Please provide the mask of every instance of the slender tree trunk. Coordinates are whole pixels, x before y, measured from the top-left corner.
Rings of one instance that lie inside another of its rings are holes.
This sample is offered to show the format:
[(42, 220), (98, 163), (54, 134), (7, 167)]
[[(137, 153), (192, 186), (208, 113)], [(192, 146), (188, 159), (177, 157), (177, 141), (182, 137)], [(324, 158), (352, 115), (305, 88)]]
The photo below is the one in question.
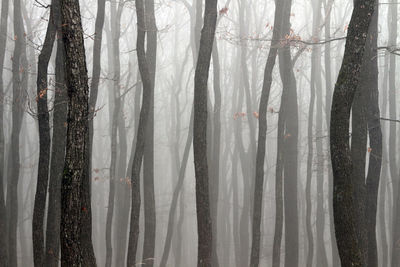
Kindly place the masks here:
[[(61, 219), (61, 262), (62, 266), (75, 266), (88, 265), (88, 251), (93, 250), (92, 245), (87, 243), (87, 239), (84, 239), (84, 235), (91, 237), (91, 217), (90, 220), (90, 225), (84, 225), (88, 222), (84, 215), (89, 216), (90, 206), (90, 186), (87, 168), (89, 153), (88, 147), (89, 137), (89, 126), (88, 122), (89, 116), (89, 110), (88, 105), (89, 93), (83, 34), (80, 13), (79, 1), (75, 0), (61, 0), (62, 35), (65, 51), (65, 79), (68, 92), (68, 114), (67, 119), (68, 123), (67, 132), (65, 164), (61, 192), (61, 204), (62, 208)], [(90, 262), (90, 266), (96, 266), (95, 262)], [(90, 232), (85, 233), (83, 232), (90, 230)]]
[(312, 218), (312, 206), (311, 193), (312, 189), (311, 187), (312, 183), (313, 163), (313, 151), (314, 147), (313, 140), (314, 135), (313, 128), (314, 117), (315, 95), (315, 70), (314, 57), (311, 58), (310, 96), (310, 100), (308, 118), (308, 145), (307, 168), (307, 173), (305, 193), (306, 195), (306, 230), (308, 242), (308, 249), (306, 261), (308, 266), (312, 266), (314, 255), (314, 243)]
[(143, 85), (143, 96), (138, 128), (137, 132), (134, 156), (132, 166), (131, 186), (132, 190), (131, 217), (128, 247), (127, 266), (131, 267), (136, 265), (136, 255), (139, 233), (140, 198), (140, 172), (144, 151), (146, 136), (146, 132), (149, 119), (151, 101), (154, 85), (152, 82), (148, 61), (146, 57), (145, 46), (145, 38), (146, 34), (145, 21), (145, 12), (143, 0), (136, 0), (136, 10), (138, 25), (137, 48), (137, 54), (140, 74)]
[(218, 253), (217, 254), (218, 245), (217, 241), (218, 227), (218, 214), (219, 192), (220, 174), (219, 170), (220, 168), (220, 146), (221, 124), (221, 99), (220, 76), (220, 68), (219, 55), (217, 41), (215, 38), (212, 52), (213, 74), (214, 100), (214, 110), (212, 111), (213, 117), (213, 131), (212, 142), (211, 165), (211, 169), (210, 176), (212, 180), (211, 185), (210, 191), (211, 209), (213, 245), (212, 252), (212, 265), (215, 267), (219, 266)]
[(379, 9), (377, 4), (370, 27), (368, 39), (367, 40), (369, 49), (366, 52), (366, 60), (365, 64), (367, 64), (366, 78), (366, 82), (369, 86), (366, 99), (367, 105), (367, 121), (369, 136), (369, 140), (371, 150), (369, 160), (368, 173), (366, 181), (367, 198), (366, 201), (366, 218), (368, 241), (367, 262), (367, 266), (378, 266), (378, 259), (376, 229), (378, 193), (380, 179), (382, 159), (382, 133), (380, 123), (379, 96), (378, 85), (377, 43), (378, 33), (378, 16)]
[(5, 93), (4, 88), (3, 72), (4, 66), (7, 38), (8, 26), (8, 20), (9, 0), (4, 0), (1, 5), (0, 32), (0, 217), (4, 219), (0, 219), (0, 265), (7, 266), (7, 257), (8, 259), (7, 250), (8, 243), (7, 240), (7, 215), (5, 201), (4, 179), (5, 175), (5, 162), (4, 158), (5, 154), (4, 126), (4, 97)]
[(147, 0), (145, 3), (145, 23), (147, 40), (146, 38), (146, 56), (149, 68), (149, 74), (153, 88), (151, 96), (151, 103), (149, 109), (149, 116), (147, 125), (145, 146), (144, 150), (143, 167), (143, 175), (144, 213), (144, 238), (142, 262), (145, 266), (153, 267), (155, 254), (156, 226), (155, 196), (154, 187), (154, 91), (156, 67), (157, 45), (157, 30), (154, 9), (154, 0)]
[(196, 201), (197, 217), (198, 239), (198, 258), (197, 262), (198, 266), (211, 266), (212, 250), (212, 226), (210, 210), (209, 187), (209, 176), (207, 162), (207, 84), (216, 24), (217, 12), (217, 0), (206, 0), (204, 16), (204, 25), (201, 34), (198, 59), (196, 68), (195, 77), (194, 104), (193, 144), (196, 182)]
[(352, 182), (353, 164), (350, 151), (349, 136), (349, 128), (350, 112), (356, 89), (359, 85), (362, 62), (369, 26), (374, 11), (375, 1), (361, 0), (354, 3), (354, 8), (351, 20), (349, 26), (344, 56), (342, 65), (334, 91), (333, 98), (331, 116), (330, 139), (332, 164), (334, 179), (334, 209), (335, 229), (342, 266), (363, 266), (363, 255), (361, 246), (358, 242), (357, 225), (357, 211), (354, 194), (356, 184)]
[[(283, 115), (285, 119), (285, 126), (283, 140), (283, 162), (284, 174), (283, 178), (284, 188), (284, 208), (285, 230), (285, 266), (298, 266), (299, 244), (298, 216), (297, 183), (297, 171), (298, 115), (297, 93), (296, 82), (294, 75), (289, 45), (286, 45), (278, 50), (279, 58), (280, 73), (282, 81), (283, 89), (281, 106), (285, 106), (285, 111)], [(282, 18), (282, 35), (290, 35), (290, 13), (292, 1), (286, 0), (286, 7), (283, 11)]]
[(14, 44), (15, 42), (14, 52), (12, 60), (12, 75), (13, 87), (12, 110), (12, 123), (10, 152), (8, 159), (7, 199), (8, 225), (8, 266), (17, 266), (17, 236), (18, 214), (18, 201), (17, 192), (20, 173), (20, 155), (19, 151), (20, 147), (20, 134), (25, 102), (25, 93), (27, 89), (27, 65), (25, 61), (26, 59), (26, 46), (24, 33), (24, 29), (21, 11), (21, 4), (20, 0), (14, 0)]
[(114, 102), (111, 121), (111, 132), (110, 130), (111, 138), (111, 157), (110, 168), (109, 193), (107, 214), (106, 221), (106, 267), (111, 267), (113, 255), (112, 242), (112, 225), (114, 214), (115, 192), (115, 188), (117, 181), (117, 141), (118, 123), (121, 105), (120, 92), (120, 51), (119, 47), (120, 33), (120, 22), (124, 4), (124, 2), (120, 2), (116, 7), (116, 3), (111, 3), (111, 22), (112, 40), (113, 76), (113, 89), (112, 98)]
[(65, 52), (63, 42), (61, 36), (61, 32), (58, 32), (59, 36), (57, 40), (56, 69), (56, 79), (54, 100), (53, 123), (53, 132), (52, 143), (57, 145), (52, 145), (49, 184), (49, 197), (46, 234), (46, 266), (57, 267), (59, 261), (60, 239), (61, 200), (61, 183), (62, 179), (66, 146), (67, 100), (68, 102), (67, 91), (65, 85), (65, 79), (64, 58)]
[[(380, 261), (380, 266), (387, 267), (389, 262), (389, 244), (390, 238), (387, 237), (387, 227), (386, 208), (385, 210), (386, 202), (386, 196), (389, 200), (389, 175), (390, 177), (388, 162), (388, 150), (387, 145), (384, 138), (382, 138), (382, 169), (380, 182), (379, 189), (379, 224), (381, 244), (380, 243), (381, 251), (381, 255), (379, 255)], [(386, 118), (387, 114), (388, 105), (387, 107), (388, 95), (388, 79), (389, 57), (387, 52), (384, 58), (384, 64), (382, 84), (380, 89), (382, 93), (382, 97), (380, 97), (380, 101), (381, 115)], [(381, 127), (383, 137), (387, 136), (386, 127)]]
[[(34, 259), (35, 266), (43, 266), (45, 261), (45, 251), (44, 222), (46, 204), (47, 190), (49, 175), (50, 151), (51, 144), (49, 119), (48, 100), (47, 93), (48, 95), (47, 71), (54, 44), (55, 36), (56, 34), (55, 11), (53, 7), (51, 7), (50, 15), (43, 47), (39, 56), (38, 61), (37, 90), (37, 106), (39, 130), (39, 148), (38, 173), (36, 190), (33, 214), (32, 223), (32, 235)], [(53, 0), (53, 5), (56, 0)]]
[(259, 109), (259, 119), (258, 142), (256, 161), (256, 166), (254, 190), (253, 216), (252, 229), (252, 242), (250, 266), (258, 266), (260, 257), (261, 230), (262, 210), (262, 205), (264, 181), (264, 167), (266, 148), (267, 122), (267, 109), (272, 81), (272, 73), (275, 63), (278, 50), (278, 46), (280, 34), (282, 11), (283, 6), (281, 1), (275, 1), (276, 5), (275, 10), (274, 28), (270, 51), (269, 52), (264, 72), (264, 77), (260, 102)]
[[(331, 244), (332, 266), (337, 266), (340, 264), (336, 241), (336, 238), (334, 230), (333, 207), (333, 179), (331, 162), (329, 159), (327, 163), (328, 167), (328, 206), (329, 220), (330, 224), (329, 228), (331, 240)], [(326, 87), (325, 104), (325, 111), (327, 128), (329, 133), (330, 115), (331, 111), (332, 93), (332, 81), (331, 58), (331, 42), (327, 42), (325, 45), (325, 49), (324, 53), (325, 57), (325, 83)], [(331, 40), (331, 21), (332, 7), (334, 0), (327, 0), (325, 3), (325, 40)], [(329, 151), (329, 140), (327, 140), (328, 144), (327, 145)], [(328, 152), (329, 156), (331, 154)]]
[[(392, 213), (392, 236), (391, 267), (400, 264), (400, 256), (396, 255), (399, 251), (400, 246), (398, 240), (399, 240), (397, 231), (397, 225), (400, 221), (398, 213), (400, 208), (400, 203), (398, 200), (400, 182), (399, 177), (399, 172), (397, 158), (397, 123), (393, 122), (390, 122), (389, 135), (389, 168), (392, 181), (393, 194), (392, 197), (393, 202)], [(390, 53), (389, 58), (389, 118), (397, 118), (396, 90), (396, 70), (397, 66), (396, 61), (396, 56)], [(397, 8), (389, 8), (388, 20), (389, 34), (388, 46), (396, 46), (397, 42), (398, 22), (398, 12)], [(396, 4), (393, 0), (390, 2)]]

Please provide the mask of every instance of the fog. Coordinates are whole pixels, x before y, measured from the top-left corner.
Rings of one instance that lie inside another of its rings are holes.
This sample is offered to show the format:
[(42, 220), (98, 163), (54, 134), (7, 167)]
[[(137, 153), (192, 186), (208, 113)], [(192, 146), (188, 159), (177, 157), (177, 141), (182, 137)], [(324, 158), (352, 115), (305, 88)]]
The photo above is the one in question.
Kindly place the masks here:
[(205, 0), (109, 0), (3, 0), (1, 5), (0, 48), (1, 79), (0, 134), (0, 266), (275, 266), (400, 266), (400, 202), (398, 86), (398, 2), (365, 0), (338, 0)]

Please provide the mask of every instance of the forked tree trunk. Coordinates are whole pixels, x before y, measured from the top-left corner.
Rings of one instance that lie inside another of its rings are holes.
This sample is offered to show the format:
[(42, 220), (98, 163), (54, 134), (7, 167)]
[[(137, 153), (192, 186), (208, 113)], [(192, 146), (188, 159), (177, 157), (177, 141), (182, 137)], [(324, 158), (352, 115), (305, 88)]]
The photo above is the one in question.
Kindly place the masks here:
[(343, 267), (352, 266), (364, 266), (362, 249), (358, 241), (356, 218), (357, 213), (354, 196), (355, 185), (352, 181), (353, 164), (350, 152), (349, 135), (350, 112), (356, 89), (359, 85), (363, 58), (368, 31), (375, 5), (375, 1), (365, 0), (355, 1), (352, 17), (348, 29), (348, 33), (343, 61), (335, 87), (332, 104), (330, 134), (331, 155), (334, 179), (334, 211), (335, 229), (341, 263)]

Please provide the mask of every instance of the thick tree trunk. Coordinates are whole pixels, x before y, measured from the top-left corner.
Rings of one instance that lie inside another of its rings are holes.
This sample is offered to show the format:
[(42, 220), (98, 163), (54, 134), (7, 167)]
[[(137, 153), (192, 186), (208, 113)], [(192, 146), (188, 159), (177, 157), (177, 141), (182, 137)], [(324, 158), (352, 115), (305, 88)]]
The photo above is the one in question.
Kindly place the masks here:
[(271, 45), (264, 72), (264, 77), (260, 102), (259, 111), (258, 147), (257, 147), (254, 192), (253, 212), (252, 233), (252, 246), (251, 251), (250, 266), (258, 266), (260, 257), (261, 228), (262, 212), (262, 205), (264, 181), (264, 167), (266, 148), (267, 122), (267, 109), (272, 81), (272, 73), (275, 63), (278, 50), (278, 45), (280, 36), (281, 22), (283, 8), (282, 1), (275, 1), (276, 4), (275, 9), (274, 27)]
[(198, 58), (195, 74), (194, 105), (194, 119), (193, 130), (194, 134), (193, 139), (194, 156), (196, 183), (196, 199), (198, 238), (198, 258), (197, 262), (198, 266), (211, 266), (212, 250), (212, 226), (210, 210), (209, 187), (209, 177), (207, 159), (207, 84), (210, 64), (216, 24), (217, 12), (217, 0), (206, 0), (204, 16), (204, 24), (201, 34)]
[(364, 263), (361, 245), (358, 241), (357, 226), (357, 210), (354, 195), (356, 183), (352, 181), (353, 169), (353, 163), (350, 150), (349, 137), (349, 128), (350, 112), (356, 89), (359, 85), (361, 68), (369, 26), (374, 11), (375, 1), (366, 0), (362, 1), (355, 1), (352, 17), (349, 26), (344, 56), (342, 66), (335, 87), (332, 105), (330, 135), (331, 155), (334, 179), (334, 214), (336, 235), (341, 262), (342, 266), (363, 266)]
[[(93, 251), (92, 244), (87, 242), (91, 237), (90, 198), (90, 185), (87, 167), (89, 152), (88, 148), (89, 136), (89, 126), (88, 122), (89, 116), (88, 100), (89, 96), (88, 79), (85, 56), (83, 33), (80, 14), (79, 0), (61, 0), (62, 35), (65, 51), (65, 79), (68, 92), (68, 104), (66, 152), (64, 172), (62, 181), (61, 196), (61, 205), (62, 209), (61, 218), (61, 262), (62, 266), (77, 266), (86, 265), (95, 266), (96, 263), (88, 252)], [(88, 221), (88, 215), (90, 225), (87, 225)]]

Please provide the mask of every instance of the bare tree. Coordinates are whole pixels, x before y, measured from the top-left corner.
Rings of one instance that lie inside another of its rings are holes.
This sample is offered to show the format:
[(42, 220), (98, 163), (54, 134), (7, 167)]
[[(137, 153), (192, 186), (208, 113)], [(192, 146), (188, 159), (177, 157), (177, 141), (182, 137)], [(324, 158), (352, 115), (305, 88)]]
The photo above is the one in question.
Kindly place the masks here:
[(199, 51), (195, 74), (194, 105), (193, 141), (196, 185), (196, 200), (198, 236), (198, 258), (197, 262), (198, 266), (211, 266), (212, 256), (212, 226), (210, 210), (209, 187), (209, 177), (207, 159), (207, 84), (210, 64), (216, 24), (217, 14), (217, 0), (206, 0), (205, 4), (204, 19), (204, 25), (201, 33)]
[(336, 235), (341, 262), (342, 266), (364, 266), (362, 249), (358, 241), (358, 237), (356, 227), (356, 206), (354, 197), (355, 183), (351, 180), (353, 164), (350, 150), (349, 137), (349, 128), (350, 112), (356, 89), (359, 84), (361, 67), (369, 25), (372, 19), (372, 15), (374, 11), (375, 1), (355, 1), (352, 17), (349, 25), (344, 57), (343, 61), (335, 87), (332, 103), (330, 134), (330, 140), (332, 164), (334, 179), (334, 215)]
[(86, 64), (83, 34), (80, 12), (79, 1), (75, 0), (63, 0), (61, 3), (62, 35), (65, 51), (65, 79), (68, 92), (68, 114), (67, 119), (68, 123), (67, 132), (66, 149), (64, 173), (62, 181), (61, 196), (61, 205), (62, 209), (61, 216), (61, 262), (63, 266), (77, 266), (89, 264), (91, 266), (96, 266), (95, 261), (88, 259), (87, 251), (93, 250), (91, 242), (89, 245), (83, 238), (85, 234), (91, 236), (91, 228), (89, 233), (84, 233), (85, 227), (92, 226), (85, 224), (85, 215), (90, 209), (90, 199), (85, 199), (84, 191), (90, 192), (90, 188), (83, 189), (82, 186), (90, 186), (88, 182), (87, 168), (87, 164), (89, 155), (88, 147), (89, 137), (89, 110), (88, 105), (89, 95), (88, 78)]

